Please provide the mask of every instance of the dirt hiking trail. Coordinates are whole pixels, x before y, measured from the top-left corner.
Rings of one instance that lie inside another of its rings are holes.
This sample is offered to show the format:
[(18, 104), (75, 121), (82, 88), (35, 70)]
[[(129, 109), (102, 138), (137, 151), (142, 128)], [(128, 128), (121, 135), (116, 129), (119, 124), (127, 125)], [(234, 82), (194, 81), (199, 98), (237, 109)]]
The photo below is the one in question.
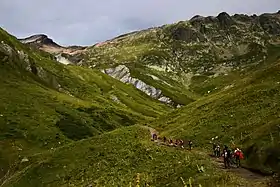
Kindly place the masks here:
[(223, 158), (216, 158), (212, 156), (211, 156), (215, 162), (221, 169), (226, 171), (228, 172), (232, 172), (239, 176), (249, 180), (263, 181), (266, 177), (258, 173), (254, 172), (251, 171), (245, 168), (241, 167), (237, 168), (236, 166), (233, 166), (229, 169), (225, 169), (224, 166)]
[[(256, 183), (256, 186), (260, 186), (257, 184), (260, 184), (262, 186), (273, 186), (275, 185), (271, 185), (270, 180), (271, 182), (271, 177), (268, 177), (252, 171), (241, 166), (242, 167), (237, 167), (233, 165), (230, 169), (226, 169), (224, 166), (223, 158), (222, 157), (218, 158), (199, 150), (195, 150), (195, 149), (191, 151), (193, 152), (201, 155), (205, 155), (208, 156), (212, 158), (213, 163), (215, 163), (218, 168), (223, 171), (233, 173), (238, 176), (243, 178), (248, 181), (250, 181)], [(176, 147), (173, 146), (168, 144), (169, 143), (165, 143), (160, 139), (156, 139), (158, 140), (152, 140), (159, 145), (163, 146), (167, 146), (176, 148), (181, 149), (180, 146)], [(150, 127), (148, 127), (150, 131), (152, 137), (153, 134), (159, 135), (159, 132), (154, 129)], [(184, 148), (185, 151), (190, 151), (186, 148)]]

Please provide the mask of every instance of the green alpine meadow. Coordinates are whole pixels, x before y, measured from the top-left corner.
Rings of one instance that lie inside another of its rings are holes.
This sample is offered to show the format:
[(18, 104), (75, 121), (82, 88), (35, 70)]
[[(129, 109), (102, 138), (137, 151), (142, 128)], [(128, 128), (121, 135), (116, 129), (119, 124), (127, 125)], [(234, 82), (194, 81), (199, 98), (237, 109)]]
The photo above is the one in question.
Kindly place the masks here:
[[(230, 14), (223, 12), (215, 16), (202, 17), (198, 15), (188, 20), (124, 34), (109, 40), (89, 46), (61, 46), (45, 35), (34, 35), (27, 38), (16, 38), (0, 27), (0, 187), (137, 187), (163, 187), (218, 187), (255, 186), (259, 187), (279, 185), (280, 163), (280, 13), (265, 13), (260, 15)], [(237, 165), (237, 158), (234, 152), (238, 147), (242, 152), (241, 165)], [(219, 145), (220, 156), (214, 158), (213, 149)], [(225, 147), (233, 150), (231, 159), (226, 157)], [(230, 159), (230, 168), (225, 168), (226, 160)]]

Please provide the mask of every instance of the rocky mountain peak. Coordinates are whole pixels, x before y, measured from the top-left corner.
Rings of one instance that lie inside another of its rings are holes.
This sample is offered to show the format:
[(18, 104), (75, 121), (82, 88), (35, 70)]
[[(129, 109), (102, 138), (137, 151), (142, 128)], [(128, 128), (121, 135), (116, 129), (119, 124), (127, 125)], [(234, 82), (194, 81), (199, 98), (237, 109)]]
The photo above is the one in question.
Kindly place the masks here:
[(232, 18), (229, 14), (225, 12), (221, 12), (217, 17), (217, 19), (218, 19), (221, 26), (222, 27), (226, 28), (231, 26), (234, 22)]
[(81, 54), (86, 48), (87, 47), (79, 46), (75, 46), (77, 45), (65, 47), (60, 45), (56, 43), (46, 35), (44, 34), (36, 34), (38, 35), (33, 35), (29, 37), (21, 39), (18, 40), (21, 41), (21, 42), (27, 44), (44, 51), (52, 54), (56, 57), (57, 61), (58, 61), (64, 64), (70, 64), (79, 62), (82, 59)]
[(200, 21), (204, 20), (204, 17), (199, 15), (196, 15), (190, 19), (190, 22)]
[(192, 17), (189, 21), (192, 25), (196, 27), (200, 27), (205, 21), (205, 17), (199, 15), (195, 15), (197, 16)]
[(44, 34), (36, 34), (38, 35), (33, 35), (29, 37), (21, 39), (19, 39), (22, 43), (31, 44), (33, 44), (37, 46), (47, 45), (55, 47), (62, 47), (56, 43), (46, 35)]
[(231, 19), (230, 15), (226, 12), (222, 12), (218, 14), (217, 18), (220, 20), (225, 19), (223, 20), (227, 19)]

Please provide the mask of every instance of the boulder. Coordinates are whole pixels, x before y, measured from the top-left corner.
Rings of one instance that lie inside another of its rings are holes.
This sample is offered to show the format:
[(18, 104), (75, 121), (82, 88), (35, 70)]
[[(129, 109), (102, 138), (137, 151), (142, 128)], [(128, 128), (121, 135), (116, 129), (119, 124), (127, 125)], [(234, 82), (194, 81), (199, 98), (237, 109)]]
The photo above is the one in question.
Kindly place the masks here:
[(220, 13), (217, 17), (217, 18), (221, 27), (224, 28), (229, 28), (233, 23), (234, 25), (234, 21), (228, 13), (224, 12)]
[(181, 26), (180, 25), (172, 31), (172, 38), (175, 40), (179, 40), (184, 41), (189, 43), (190, 42), (195, 42), (199, 41), (202, 42), (206, 41), (206, 38), (199, 32), (194, 29), (189, 27)]
[(272, 15), (268, 14), (262, 14), (259, 18), (259, 22), (260, 24), (263, 29), (264, 30), (270, 34), (275, 35), (280, 35), (280, 19), (277, 18)]
[(234, 19), (242, 22), (250, 22), (254, 19), (253, 18), (247, 15), (243, 14), (235, 14), (233, 17)]

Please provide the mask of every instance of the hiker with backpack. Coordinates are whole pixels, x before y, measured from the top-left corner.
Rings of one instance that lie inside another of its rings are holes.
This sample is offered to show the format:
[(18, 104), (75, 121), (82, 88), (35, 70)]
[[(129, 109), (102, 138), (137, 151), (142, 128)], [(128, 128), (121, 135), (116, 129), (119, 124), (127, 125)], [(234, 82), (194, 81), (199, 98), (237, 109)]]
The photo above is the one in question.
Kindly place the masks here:
[(192, 144), (193, 144), (191, 140), (188, 141), (189, 149), (190, 151), (192, 148)]
[(219, 158), (221, 156), (221, 152), (220, 147), (218, 144), (215, 149), (216, 156), (215, 154), (215, 156)]
[(154, 133), (152, 133), (151, 136), (151, 141), (154, 141)]
[(216, 145), (217, 144), (213, 143), (213, 154), (215, 158), (216, 156)]
[(174, 147), (177, 147), (178, 143), (178, 140), (176, 138), (174, 142)]
[(152, 139), (154, 142), (156, 134), (154, 132), (152, 135)]
[(184, 141), (182, 140), (180, 140), (180, 144), (181, 148), (184, 148)]
[(236, 148), (234, 152), (235, 162), (236, 160), (236, 166), (239, 167), (240, 167), (240, 160), (244, 158), (242, 151), (238, 148)]
[(223, 150), (223, 154), (222, 155), (224, 159), (224, 165), (226, 169), (229, 168), (230, 168), (230, 162), (231, 156), (230, 149), (225, 145), (225, 146)]
[(173, 142), (171, 138), (169, 141), (169, 146), (173, 146)]
[(164, 135), (163, 141), (165, 142), (163, 143), (166, 143), (167, 139)]
[(236, 165), (234, 151), (236, 150), (234, 149), (230, 149), (230, 164), (232, 165)]

